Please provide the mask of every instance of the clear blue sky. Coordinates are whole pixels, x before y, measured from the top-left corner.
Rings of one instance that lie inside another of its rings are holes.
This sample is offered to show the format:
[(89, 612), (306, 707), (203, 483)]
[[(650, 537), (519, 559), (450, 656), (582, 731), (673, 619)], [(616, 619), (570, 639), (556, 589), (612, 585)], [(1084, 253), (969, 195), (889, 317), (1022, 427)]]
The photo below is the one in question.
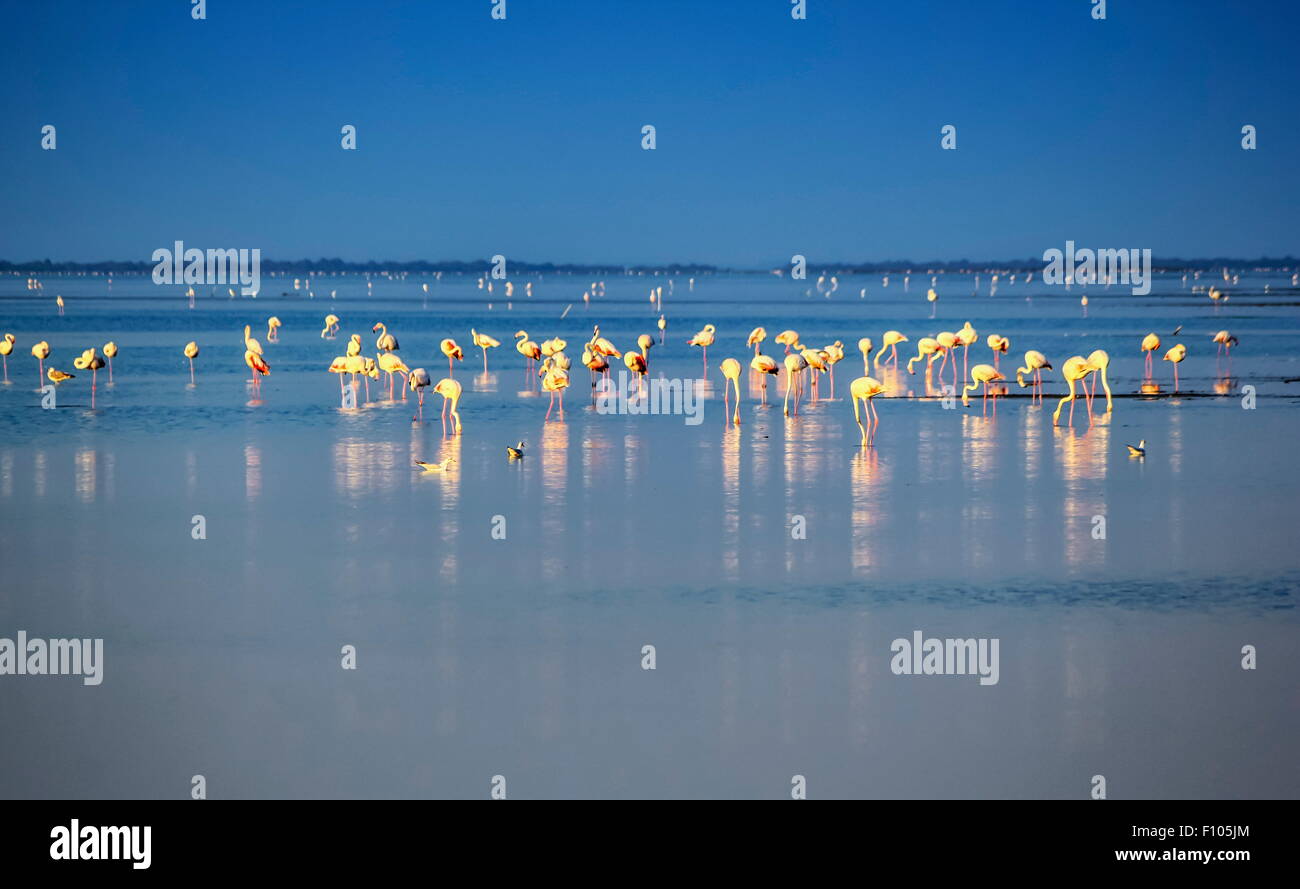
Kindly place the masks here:
[[(798, 251), (814, 261), (1027, 257), (1070, 238), (1091, 246), (1150, 246), (1158, 256), (1297, 254), (1300, 228), (1300, 63), (1297, 3), (1268, 0), (1109, 0), (1107, 21), (1091, 20), (1091, 0), (971, 0), (887, 2), (808, 0), (808, 20), (792, 21), (789, 0), (510, 0), (506, 22), (490, 19), (491, 0), (371, 0), (365, 3), (209, 0), (207, 21), (191, 20), (189, 0), (5, 1), (0, 37), (0, 259), (138, 259), (179, 238), (197, 247), (259, 247), (273, 258), (476, 259), (498, 253), (526, 261), (701, 262), (748, 266), (782, 262)], [(340, 149), (340, 126), (357, 126), (359, 151)], [(939, 150), (940, 127), (958, 127), (958, 150)], [(58, 150), (40, 150), (40, 127), (58, 126)], [(1242, 125), (1258, 127), (1259, 150), (1240, 149)], [(640, 150), (640, 127), (657, 126), (658, 150)]]

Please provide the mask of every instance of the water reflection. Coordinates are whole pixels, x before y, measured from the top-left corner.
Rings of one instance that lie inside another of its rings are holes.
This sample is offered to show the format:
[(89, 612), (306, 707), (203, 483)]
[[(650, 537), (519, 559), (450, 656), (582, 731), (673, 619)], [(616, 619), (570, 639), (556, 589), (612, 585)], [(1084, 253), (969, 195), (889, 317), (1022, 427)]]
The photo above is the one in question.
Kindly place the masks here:
[(96, 487), (96, 452), (92, 449), (82, 449), (77, 451), (74, 458), (75, 462), (75, 488), (78, 499), (84, 504), (94, 503)]
[(723, 514), (721, 547), (724, 578), (734, 581), (739, 578), (740, 520), (740, 428), (729, 425), (724, 431), (722, 445), (722, 507)]
[(1073, 569), (1087, 562), (1094, 567), (1103, 567), (1107, 560), (1107, 535), (1101, 533), (1097, 516), (1106, 517), (1104, 485), (1107, 469), (1110, 438), (1109, 415), (1103, 415), (1102, 419), (1082, 433), (1063, 427), (1056, 427), (1060, 448), (1061, 474), (1063, 486), (1062, 510), (1065, 539), (1065, 561)]

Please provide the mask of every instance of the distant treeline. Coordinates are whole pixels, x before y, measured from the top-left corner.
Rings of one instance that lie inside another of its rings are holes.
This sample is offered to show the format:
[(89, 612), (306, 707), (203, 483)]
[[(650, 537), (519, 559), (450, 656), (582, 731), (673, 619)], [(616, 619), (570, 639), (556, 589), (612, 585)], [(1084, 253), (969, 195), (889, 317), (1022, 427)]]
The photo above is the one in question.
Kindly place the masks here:
[[(491, 261), (379, 261), (357, 262), (323, 258), (316, 260), (261, 260), (263, 272), (296, 274), (317, 273), (418, 273), (482, 274), (492, 268)], [(984, 261), (966, 259), (922, 262), (903, 260), (861, 263), (808, 261), (808, 269), (842, 275), (912, 272), (1036, 271), (1045, 267), (1041, 257), (1022, 260)], [(615, 264), (563, 264), (510, 261), (508, 272), (524, 274), (618, 275), (628, 273), (667, 273), (696, 276), (723, 273), (767, 273), (778, 269), (788, 271), (789, 265), (766, 268), (729, 268), (704, 264), (619, 265)], [(75, 272), (151, 273), (156, 263), (140, 261), (57, 262), (46, 259), (26, 262), (0, 261), (0, 273), (13, 272), (34, 273)], [(1300, 266), (1300, 261), (1289, 255), (1285, 257), (1263, 257), (1252, 259), (1224, 257), (1195, 259), (1155, 258), (1152, 266), (1158, 270), (1207, 270), (1220, 268), (1290, 270)]]

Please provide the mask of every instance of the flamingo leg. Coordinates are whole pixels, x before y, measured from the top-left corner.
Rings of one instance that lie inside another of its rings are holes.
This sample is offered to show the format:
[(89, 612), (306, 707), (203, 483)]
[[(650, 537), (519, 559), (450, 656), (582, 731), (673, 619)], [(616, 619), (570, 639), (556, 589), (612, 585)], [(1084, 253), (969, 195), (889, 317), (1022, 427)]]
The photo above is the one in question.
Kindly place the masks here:
[(547, 420), (549, 420), (552, 410), (554, 406), (555, 394), (552, 390), (550, 397), (550, 403), (548, 406), (548, 411), (545, 418)]
[(193, 385), (195, 381), (194, 378), (194, 372), (193, 359), (191, 358), (189, 359), (191, 379), (191, 384)]
[[(110, 358), (108, 359), (109, 379), (109, 383), (112, 384), (113, 382), (113, 372), (112, 359)], [(6, 380), (7, 378), (7, 366), (6, 368)]]

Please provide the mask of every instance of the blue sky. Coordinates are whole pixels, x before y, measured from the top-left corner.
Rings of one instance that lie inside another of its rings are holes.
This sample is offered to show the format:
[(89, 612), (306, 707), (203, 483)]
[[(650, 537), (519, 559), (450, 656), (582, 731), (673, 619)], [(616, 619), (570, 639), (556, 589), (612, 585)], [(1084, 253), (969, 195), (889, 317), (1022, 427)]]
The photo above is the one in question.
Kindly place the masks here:
[[(1291, 2), (1109, 0), (1105, 22), (1090, 18), (1091, 0), (807, 1), (808, 19), (793, 21), (788, 0), (508, 0), (505, 22), (490, 19), (491, 0), (316, 2), (209, 0), (206, 21), (191, 20), (188, 0), (77, 2), (4, 2), (0, 50), (0, 259), (139, 259), (179, 238), (198, 247), (258, 247), (274, 258), (473, 259), (498, 253), (528, 261), (699, 262), (758, 267), (804, 252), (812, 261), (1028, 257), (1071, 238), (1086, 245), (1151, 247), (1157, 256), (1282, 255), (1297, 250), (1300, 67), (1294, 45), (1299, 13)], [(940, 127), (957, 126), (958, 150), (939, 149)], [(339, 148), (344, 123), (358, 127), (358, 151)], [(1259, 150), (1240, 149), (1242, 125), (1258, 127)], [(58, 150), (39, 148), (44, 123), (58, 126)], [(657, 126), (657, 150), (639, 148), (643, 124)]]

